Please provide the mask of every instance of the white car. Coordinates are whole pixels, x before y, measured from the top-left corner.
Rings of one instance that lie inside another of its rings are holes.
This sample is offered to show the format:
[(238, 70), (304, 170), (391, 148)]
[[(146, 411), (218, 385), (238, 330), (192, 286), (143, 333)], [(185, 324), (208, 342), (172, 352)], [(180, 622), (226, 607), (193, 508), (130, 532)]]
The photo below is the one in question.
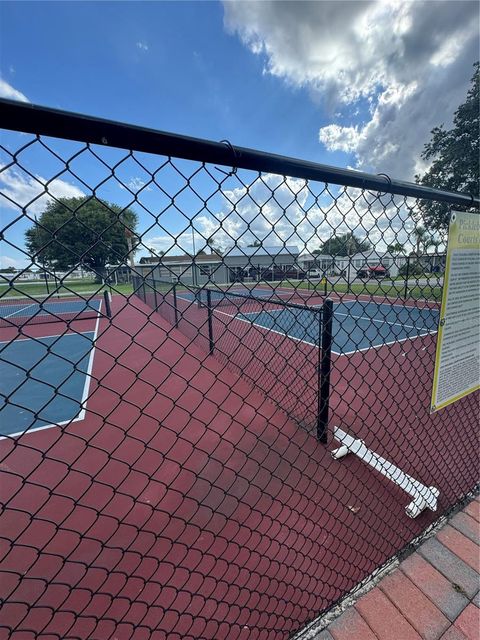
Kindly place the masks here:
[(322, 279), (323, 277), (323, 272), (318, 269), (309, 269), (307, 273), (307, 278), (312, 279)]

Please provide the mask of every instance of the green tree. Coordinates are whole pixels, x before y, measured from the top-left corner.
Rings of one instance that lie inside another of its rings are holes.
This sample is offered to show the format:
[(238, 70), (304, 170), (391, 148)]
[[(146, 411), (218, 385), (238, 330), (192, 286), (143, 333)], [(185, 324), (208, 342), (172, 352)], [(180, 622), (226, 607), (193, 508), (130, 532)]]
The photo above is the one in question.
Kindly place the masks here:
[(405, 247), (403, 243), (397, 242), (387, 246), (387, 252), (393, 255), (398, 254), (404, 253), (405, 251)]
[(439, 246), (443, 244), (442, 240), (441, 240), (437, 238), (431, 238), (429, 242), (429, 247), (433, 247), (434, 249), (434, 253), (438, 253), (439, 247)]
[(261, 247), (262, 245), (262, 243), (260, 241), (256, 240), (252, 243), (247, 245), (249, 247)]
[(417, 225), (414, 230), (415, 242), (416, 247), (414, 252), (416, 255), (420, 255), (423, 253), (427, 253), (429, 248), (432, 247), (438, 248), (438, 246), (442, 244), (442, 241), (436, 237), (423, 226)]
[(207, 246), (209, 247), (211, 255), (218, 254), (218, 255), (222, 255), (223, 251), (222, 247), (219, 245), (217, 243), (213, 236), (212, 236), (207, 239)]
[(153, 247), (147, 247), (147, 248), (150, 253), (150, 257), (153, 258), (158, 258), (162, 257), (165, 253), (164, 251), (158, 251)]
[(425, 246), (428, 242), (427, 237), (427, 231), (424, 227), (419, 225), (415, 227), (414, 232), (416, 248), (416, 255), (420, 255), (421, 253), (425, 251)]
[(133, 250), (138, 245), (139, 239), (135, 232), (138, 219), (135, 212), (93, 197), (80, 198), (62, 198), (56, 201), (50, 201), (34, 226), (25, 231), (27, 249), (33, 261), (38, 261), (50, 268), (55, 268), (64, 270), (74, 268), (81, 265), (97, 274), (98, 279), (105, 277), (105, 267), (107, 263), (126, 263), (129, 255), (126, 231), (130, 230)]
[[(478, 197), (480, 188), (479, 161), (479, 109), (480, 105), (479, 88), (479, 61), (474, 66), (475, 70), (466, 100), (455, 112), (452, 129), (446, 130), (443, 124), (431, 130), (432, 138), (425, 146), (421, 156), (424, 160), (432, 161), (430, 168), (423, 176), (416, 176), (416, 181), (421, 184), (446, 190), (463, 192)], [(444, 231), (448, 225), (451, 206), (446, 203), (422, 200), (420, 204), (423, 220), (428, 229)]]
[(369, 251), (371, 248), (371, 243), (367, 240), (362, 240), (356, 237), (353, 232), (348, 232), (341, 235), (334, 235), (323, 243), (320, 248), (319, 253), (324, 254), (340, 256), (351, 256), (357, 253), (363, 253)]

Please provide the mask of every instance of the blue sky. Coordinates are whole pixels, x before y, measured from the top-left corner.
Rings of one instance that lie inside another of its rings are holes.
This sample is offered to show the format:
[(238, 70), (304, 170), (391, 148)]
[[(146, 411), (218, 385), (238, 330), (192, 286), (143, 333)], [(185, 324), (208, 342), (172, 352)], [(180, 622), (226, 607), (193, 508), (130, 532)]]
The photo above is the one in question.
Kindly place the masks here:
[[(227, 33), (223, 25), (223, 4), (214, 2), (64, 3), (7, 3), (2, 3), (2, 77), (26, 95), (30, 102), (214, 140), (226, 138), (244, 146), (260, 147), (279, 153), (298, 155), (319, 161), (340, 161), (343, 154), (331, 155), (318, 144), (319, 109), (309, 98), (306, 90), (288, 88), (281, 80), (262, 73), (263, 61), (253, 54), (232, 34)], [(32, 65), (32, 54), (37, 62)]]
[[(349, 166), (411, 180), (420, 168), (419, 154), (432, 126), (451, 121), (452, 114), (465, 97), (478, 49), (478, 4), (470, 2), (442, 2), (432, 14), (433, 3), (317, 2), (319, 3), (217, 2), (3, 2), (0, 7), (0, 96), (214, 140), (228, 139), (235, 144), (344, 167)], [(0, 250), (2, 266), (26, 266), (25, 257), (10, 245), (23, 246), (23, 235), (29, 221), (20, 219), (12, 225)], [(163, 227), (148, 230), (146, 245), (163, 251), (189, 221), (170, 213)], [(4, 171), (0, 189), (24, 205), (32, 191), (27, 176)], [(47, 154), (33, 151), (25, 156), (29, 171), (44, 181), (54, 174), (57, 164)], [(74, 195), (81, 185), (73, 176), (63, 176), (56, 195)], [(126, 165), (122, 179), (138, 188), (149, 177)], [(120, 203), (128, 201), (128, 193), (111, 183), (102, 195)], [(18, 210), (0, 199), (3, 227), (18, 217)], [(213, 220), (200, 213), (196, 224), (201, 235), (217, 231)], [(24, 142), (21, 135), (2, 132), (2, 143), (13, 149)], [(158, 206), (158, 192), (153, 188), (142, 193), (146, 208)], [(101, 174), (85, 160), (81, 174), (92, 184)], [(313, 217), (297, 243), (311, 246)], [(151, 217), (139, 208), (142, 230), (149, 228)], [(282, 240), (291, 235), (287, 225), (277, 217)], [(268, 229), (261, 224), (256, 231), (266, 242)], [(228, 229), (232, 235), (241, 233), (238, 220)], [(183, 201), (187, 213), (197, 206), (189, 199)], [(255, 213), (248, 207), (240, 214), (253, 220)], [(29, 213), (41, 213), (40, 202)]]

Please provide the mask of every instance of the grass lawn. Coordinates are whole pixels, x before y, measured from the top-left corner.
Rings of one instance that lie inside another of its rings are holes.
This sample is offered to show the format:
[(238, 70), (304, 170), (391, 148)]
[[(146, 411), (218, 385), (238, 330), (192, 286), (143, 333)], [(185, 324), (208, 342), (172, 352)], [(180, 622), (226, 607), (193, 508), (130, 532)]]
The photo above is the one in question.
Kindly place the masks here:
[[(384, 285), (376, 283), (372, 284), (353, 284), (348, 287), (347, 284), (335, 284), (333, 288), (329, 286), (329, 291), (340, 293), (351, 293), (355, 295), (369, 295), (382, 296), (394, 298), (404, 298), (404, 290), (392, 285)], [(423, 286), (414, 286), (408, 288), (408, 292), (407, 299), (424, 300), (431, 300), (440, 301), (442, 296), (442, 287)]]
[(75, 293), (82, 295), (91, 295), (102, 292), (106, 289), (111, 291), (112, 295), (117, 294), (128, 295), (133, 292), (132, 283), (123, 283), (111, 286), (99, 284), (92, 279), (81, 279), (77, 280), (65, 281), (61, 286), (57, 286), (52, 282), (48, 282), (48, 291), (45, 282), (16, 282), (14, 287), (6, 285), (0, 285), (0, 298), (7, 297), (15, 297), (30, 296), (36, 298), (42, 298), (48, 295)]
[[(404, 287), (400, 288), (395, 285), (379, 282), (361, 283), (351, 284), (349, 288), (346, 283), (331, 283), (329, 282), (327, 286), (327, 293), (331, 292), (338, 293), (351, 293), (355, 295), (368, 295), (383, 296), (398, 299), (404, 299)], [(426, 285), (422, 286), (409, 286), (407, 299), (441, 301), (442, 293), (442, 287)], [(325, 293), (325, 285), (319, 282), (314, 283), (303, 281), (283, 281), (280, 285), (285, 287), (300, 288), (304, 288), (317, 292), (321, 295)], [(278, 283), (272, 283), (274, 287)]]

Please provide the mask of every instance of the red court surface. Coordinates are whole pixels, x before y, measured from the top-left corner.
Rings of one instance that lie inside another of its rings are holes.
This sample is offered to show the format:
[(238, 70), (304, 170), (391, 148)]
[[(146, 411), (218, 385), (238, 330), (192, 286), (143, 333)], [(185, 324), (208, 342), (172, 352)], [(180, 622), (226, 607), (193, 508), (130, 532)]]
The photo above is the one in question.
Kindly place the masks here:
[[(476, 446), (462, 430), (461, 417), (476, 410), (472, 395), (432, 417), (428, 414), (435, 338), (431, 336), (334, 359), (330, 423), (366, 439), (366, 444), (427, 484), (440, 488), (440, 506), (437, 515), (427, 511), (413, 521), (405, 517), (406, 494), (353, 456), (335, 462), (329, 454), (335, 443), (325, 446), (279, 411), (264, 395), (196, 346), (135, 297), (126, 300), (119, 296), (113, 298), (113, 319), (101, 319), (85, 420), (0, 442), (3, 480), (0, 551), (4, 605), (0, 612), (0, 639), (75, 638), (98, 640), (288, 638), (405, 545), (474, 484), (478, 461)], [(25, 333), (41, 331), (32, 325)]]

